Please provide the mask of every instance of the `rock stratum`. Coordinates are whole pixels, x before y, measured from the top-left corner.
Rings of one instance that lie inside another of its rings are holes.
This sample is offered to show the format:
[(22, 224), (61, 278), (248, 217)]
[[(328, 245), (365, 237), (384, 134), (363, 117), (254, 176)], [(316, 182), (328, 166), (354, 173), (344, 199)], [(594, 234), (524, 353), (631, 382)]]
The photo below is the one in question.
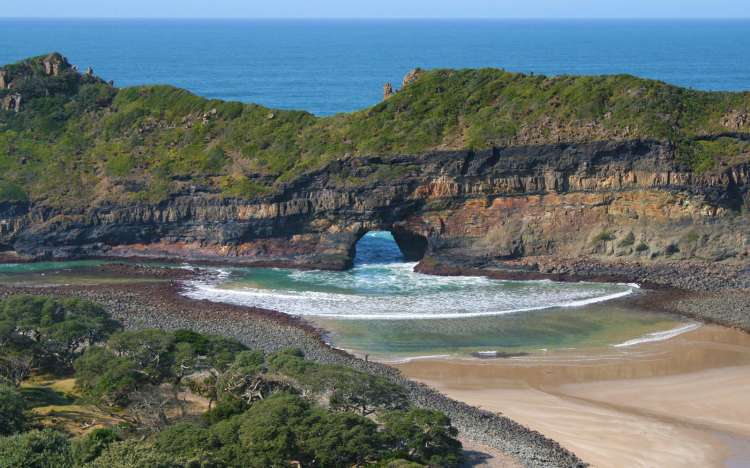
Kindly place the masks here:
[[(0, 100), (12, 101), (0, 115), (0, 255), (7, 261), (99, 257), (134, 257), (261, 265), (341, 269), (350, 267), (358, 239), (370, 230), (390, 230), (406, 256), (430, 272), (504, 268), (509, 272), (567, 273), (596, 278), (613, 272), (625, 279), (641, 279), (645, 272), (674, 267), (673, 280), (699, 268), (715, 271), (718, 286), (746, 287), (750, 248), (750, 118), (750, 93), (718, 93), (694, 91), (628, 76), (586, 77), (529, 76), (496, 70), (415, 71), (382, 103), (364, 111), (322, 118), (302, 112), (278, 111), (257, 106), (206, 100), (168, 86), (118, 89), (89, 73), (81, 75), (59, 53), (10, 65), (0, 70)], [(570, 268), (577, 260), (604, 267)]]

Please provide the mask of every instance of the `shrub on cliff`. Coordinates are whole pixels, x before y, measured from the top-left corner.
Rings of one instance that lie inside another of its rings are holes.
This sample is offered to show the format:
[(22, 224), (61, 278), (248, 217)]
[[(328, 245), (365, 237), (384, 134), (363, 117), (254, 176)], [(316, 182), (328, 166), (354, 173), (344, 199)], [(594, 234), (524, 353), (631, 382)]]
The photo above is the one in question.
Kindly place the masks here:
[[(672, 142), (679, 157), (698, 171), (710, 170), (720, 160), (747, 160), (748, 143), (727, 133), (750, 133), (750, 94), (696, 91), (626, 75), (584, 77), (528, 75), (493, 69), (424, 71), (404, 89), (383, 102), (363, 111), (320, 118), (306, 112), (273, 110), (258, 105), (205, 99), (171, 86), (148, 86), (114, 89), (95, 77), (83, 76), (68, 69), (60, 76), (49, 76), (42, 72), (42, 57), (3, 67), (13, 75), (28, 77), (18, 82), (24, 101), (21, 112), (0, 112), (0, 184), (16, 184), (6, 200), (19, 202), (22, 193), (35, 202), (62, 208), (77, 208), (92, 203), (147, 201), (154, 204), (185, 188), (184, 180), (192, 180), (191, 185), (230, 197), (252, 198), (269, 194), (308, 171), (345, 155), (424, 152), (437, 149), (483, 149), (495, 146), (574, 143), (608, 140), (648, 139)], [(392, 176), (387, 171), (372, 175), (375, 179)], [(100, 177), (102, 167), (106, 168), (107, 178)]]

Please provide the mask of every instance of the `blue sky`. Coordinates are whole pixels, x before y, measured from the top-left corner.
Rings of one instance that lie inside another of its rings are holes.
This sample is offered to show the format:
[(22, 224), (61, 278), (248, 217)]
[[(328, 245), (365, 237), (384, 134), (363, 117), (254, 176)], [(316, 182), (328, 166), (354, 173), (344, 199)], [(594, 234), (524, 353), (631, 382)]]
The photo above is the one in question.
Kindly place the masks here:
[(169, 17), (315, 18), (729, 18), (750, 17), (750, 0), (372, 0), (122, 0), (1, 0), (0, 17)]

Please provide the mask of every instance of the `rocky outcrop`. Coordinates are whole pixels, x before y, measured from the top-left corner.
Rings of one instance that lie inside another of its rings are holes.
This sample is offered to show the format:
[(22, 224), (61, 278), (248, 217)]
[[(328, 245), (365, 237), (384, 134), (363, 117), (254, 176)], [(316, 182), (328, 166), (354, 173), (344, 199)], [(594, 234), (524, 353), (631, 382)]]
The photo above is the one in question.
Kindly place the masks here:
[(44, 67), (44, 73), (49, 76), (58, 76), (64, 71), (70, 69), (70, 65), (67, 60), (63, 56), (58, 53), (53, 53), (44, 58), (42, 62)]
[(251, 200), (227, 199), (197, 186), (160, 204), (108, 205), (68, 211), (53, 210), (32, 204), (6, 204), (0, 208), (0, 246), (28, 259), (98, 256), (163, 258), (261, 265), (290, 265), (320, 268), (347, 268), (351, 263), (358, 239), (370, 230), (389, 230), (409, 258), (449, 259), (455, 264), (478, 266), (527, 257), (590, 258), (603, 262), (628, 260), (649, 264), (681, 261), (747, 263), (750, 252), (749, 184), (750, 165), (742, 164), (699, 175), (677, 161), (674, 148), (668, 143), (653, 141), (629, 141), (497, 148), (481, 152), (436, 152), (420, 155), (351, 158), (333, 161), (325, 168), (305, 175), (273, 195)]
[(48, 55), (24, 60), (13, 65), (0, 68), (0, 110), (16, 112), (21, 112), (21, 102), (28, 106), (34, 99), (41, 98), (58, 97), (67, 99), (76, 94), (83, 84), (100, 84), (105, 82), (92, 74), (81, 75), (60, 53), (53, 53)]
[[(420, 68), (416, 68), (407, 73), (403, 79), (402, 86), (401, 90), (405, 88), (419, 79), (423, 72)], [(395, 90), (391, 82), (387, 82), (384, 86), (383, 97), (384, 100), (387, 100), (398, 92), (398, 90)]]
[(385, 100), (391, 97), (395, 92), (391, 82), (386, 82), (383, 88), (383, 99)]
[(406, 74), (403, 79), (402, 84), (402, 89), (408, 86), (419, 79), (423, 72), (420, 68), (415, 68)]
[(0, 103), (0, 109), (4, 111), (9, 111), (18, 113), (21, 109), (22, 95), (17, 93), (13, 93), (5, 96)]
[(750, 124), (750, 113), (734, 110), (722, 116), (720, 121), (723, 126), (729, 129), (734, 130), (738, 130), (747, 125)]

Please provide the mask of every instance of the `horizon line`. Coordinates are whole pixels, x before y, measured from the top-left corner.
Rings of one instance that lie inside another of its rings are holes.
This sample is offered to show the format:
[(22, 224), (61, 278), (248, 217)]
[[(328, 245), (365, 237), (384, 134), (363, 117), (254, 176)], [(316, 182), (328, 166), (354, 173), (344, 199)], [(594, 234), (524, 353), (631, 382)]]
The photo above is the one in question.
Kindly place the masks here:
[(526, 21), (530, 20), (557, 21), (585, 20), (604, 21), (631, 21), (635, 20), (658, 21), (683, 21), (692, 20), (715, 21), (743, 21), (750, 20), (750, 16), (733, 17), (725, 16), (708, 17), (690, 16), (676, 17), (660, 16), (648, 17), (644, 16), (624, 17), (593, 16), (549, 17), (536, 16), (522, 17), (463, 17), (459, 16), (453, 17), (446, 16), (426, 17), (407, 16), (401, 17), (319, 17), (314, 16), (302, 17), (259, 17), (241, 16), (237, 17), (223, 16), (121, 16), (114, 17), (104, 16), (0, 16), (0, 20), (239, 20), (280, 21), (327, 20), (332, 21), (372, 20), (391, 21), (414, 20), (420, 21), (451, 20), (494, 21), (500, 20), (509, 21)]

